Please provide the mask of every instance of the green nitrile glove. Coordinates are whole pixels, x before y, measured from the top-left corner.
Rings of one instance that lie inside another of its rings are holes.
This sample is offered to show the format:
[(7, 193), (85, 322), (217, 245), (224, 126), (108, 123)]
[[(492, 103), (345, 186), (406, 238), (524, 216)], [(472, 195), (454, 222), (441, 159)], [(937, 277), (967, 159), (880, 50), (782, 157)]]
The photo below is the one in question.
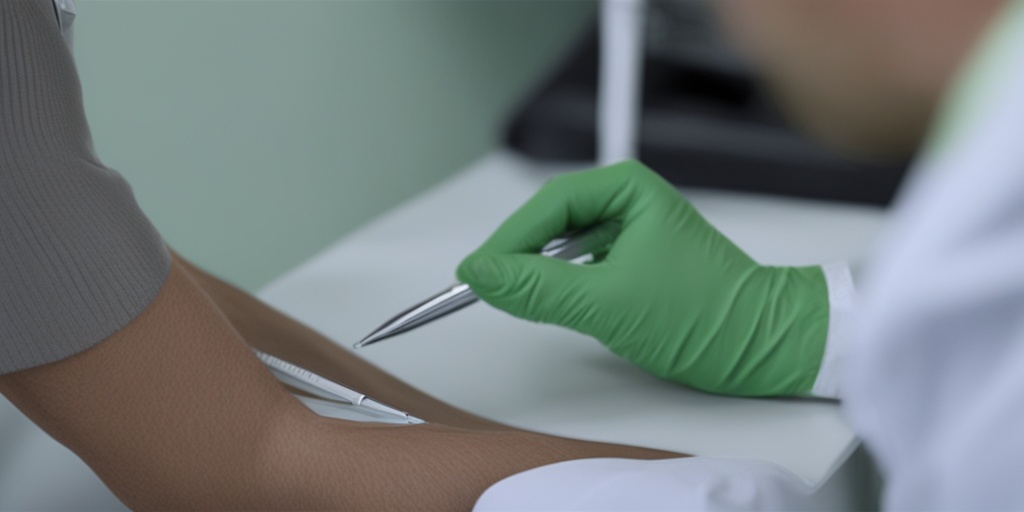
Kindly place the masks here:
[[(825, 280), (821, 267), (772, 267), (759, 265), (714, 228), (671, 185), (638, 162), (630, 161), (616, 165), (554, 178), (502, 225), (481, 247), (460, 264), (457, 277), (489, 304), (528, 320), (562, 325), (595, 337), (613, 351), (657, 376), (711, 392), (740, 395), (790, 395), (810, 391), (817, 374), (826, 341), (829, 307)], [(566, 231), (612, 220), (622, 222), (622, 232), (602, 262), (580, 266), (536, 254), (544, 244)]]

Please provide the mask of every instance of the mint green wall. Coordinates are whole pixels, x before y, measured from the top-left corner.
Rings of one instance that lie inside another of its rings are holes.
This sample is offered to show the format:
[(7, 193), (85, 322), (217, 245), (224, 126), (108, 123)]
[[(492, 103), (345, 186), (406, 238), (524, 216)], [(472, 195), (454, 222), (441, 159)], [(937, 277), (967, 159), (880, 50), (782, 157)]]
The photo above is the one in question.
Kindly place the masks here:
[(194, 1), (80, 0), (75, 49), (98, 153), (108, 165), (122, 172), (133, 185), (141, 205), (172, 246), (201, 265), (252, 291), (350, 230), (458, 170), (497, 144), (502, 120), (535, 82), (557, 60), (594, 10), (591, 1), (472, 0), (254, 1)]

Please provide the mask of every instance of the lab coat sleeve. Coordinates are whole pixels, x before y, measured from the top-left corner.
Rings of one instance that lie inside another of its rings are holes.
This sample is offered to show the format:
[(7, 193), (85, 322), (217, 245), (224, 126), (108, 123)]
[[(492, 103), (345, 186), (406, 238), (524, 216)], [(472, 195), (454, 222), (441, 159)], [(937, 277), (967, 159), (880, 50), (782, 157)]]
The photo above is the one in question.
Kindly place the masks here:
[(970, 61), (957, 98), (946, 106), (948, 139), (933, 148), (911, 173), (911, 180), (890, 215), (889, 227), (877, 241), (878, 255), (865, 275), (863, 314), (857, 330), (858, 349), (850, 361), (843, 396), (847, 416), (875, 458), (886, 480), (883, 506), (890, 510), (1024, 510), (1024, 485), (1020, 485), (1024, 458), (1024, 170), (1021, 136), (1024, 127), (1024, 0), (1006, 3), (1006, 12), (980, 52)]
[(474, 512), (554, 510), (563, 511), (616, 511), (661, 510), (713, 511), (726, 510), (813, 510), (832, 509), (836, 505), (824, 502), (825, 497), (795, 475), (777, 465), (761, 461), (708, 457), (692, 457), (666, 460), (643, 460), (607, 458), (574, 460), (544, 466), (511, 476), (491, 486), (477, 501)]
[(1024, 464), (1024, 241), (1024, 153), (1019, 149), (1024, 117), (1024, 72), (1016, 71), (1016, 79), (1006, 78), (1015, 88), (983, 128), (933, 164), (919, 170), (913, 193), (905, 196), (893, 218), (892, 227), (880, 244), (886, 257), (866, 277), (864, 316), (856, 357), (851, 360), (849, 385), (843, 389), (846, 414), (875, 457), (886, 479), (885, 507), (894, 510), (1024, 510), (1024, 489), (1020, 478)]
[(852, 319), (855, 313), (856, 293), (850, 269), (847, 263), (838, 262), (825, 265), (822, 268), (827, 283), (829, 306), (829, 323), (824, 353), (817, 377), (810, 393), (814, 396), (828, 398), (838, 398), (840, 389), (840, 381), (844, 362), (850, 349), (852, 333)]
[(139, 209), (131, 190), (119, 174), (104, 166), (94, 155), (84, 111), (78, 76), (69, 50), (59, 28), (52, 0), (1, 0), (0, 5), (0, 374), (60, 360), (87, 349), (122, 328), (144, 310), (161, 287), (169, 270), (169, 255), (160, 237)]

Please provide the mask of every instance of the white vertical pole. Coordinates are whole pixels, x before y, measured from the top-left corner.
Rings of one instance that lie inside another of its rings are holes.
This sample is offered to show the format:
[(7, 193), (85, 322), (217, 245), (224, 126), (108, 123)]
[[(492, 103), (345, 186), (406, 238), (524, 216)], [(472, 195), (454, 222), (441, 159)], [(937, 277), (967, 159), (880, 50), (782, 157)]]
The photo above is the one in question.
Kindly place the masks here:
[(598, 165), (605, 165), (638, 156), (638, 141), (641, 104), (642, 68), (644, 45), (644, 25), (646, 0), (602, 0), (600, 18), (600, 56), (597, 139)]

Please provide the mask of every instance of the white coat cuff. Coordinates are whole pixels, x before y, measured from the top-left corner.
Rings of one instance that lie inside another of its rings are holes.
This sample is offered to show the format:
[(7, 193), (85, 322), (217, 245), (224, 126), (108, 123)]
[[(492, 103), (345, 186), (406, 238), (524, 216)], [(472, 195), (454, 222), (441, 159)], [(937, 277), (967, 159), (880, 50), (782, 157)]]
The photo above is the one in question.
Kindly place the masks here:
[(642, 460), (603, 458), (573, 460), (539, 467), (511, 476), (492, 485), (477, 501), (473, 512), (578, 511), (599, 511), (676, 510), (690, 511), (781, 510), (819, 510), (842, 507), (830, 501), (825, 493), (819, 493), (796, 475), (774, 464), (762, 461), (708, 457), (691, 457), (682, 459)]
[(829, 322), (824, 353), (820, 368), (811, 392), (813, 396), (829, 398), (838, 398), (840, 389), (840, 379), (844, 360), (849, 349), (856, 296), (852, 275), (849, 266), (844, 262), (827, 264), (822, 266), (828, 290), (829, 308)]

